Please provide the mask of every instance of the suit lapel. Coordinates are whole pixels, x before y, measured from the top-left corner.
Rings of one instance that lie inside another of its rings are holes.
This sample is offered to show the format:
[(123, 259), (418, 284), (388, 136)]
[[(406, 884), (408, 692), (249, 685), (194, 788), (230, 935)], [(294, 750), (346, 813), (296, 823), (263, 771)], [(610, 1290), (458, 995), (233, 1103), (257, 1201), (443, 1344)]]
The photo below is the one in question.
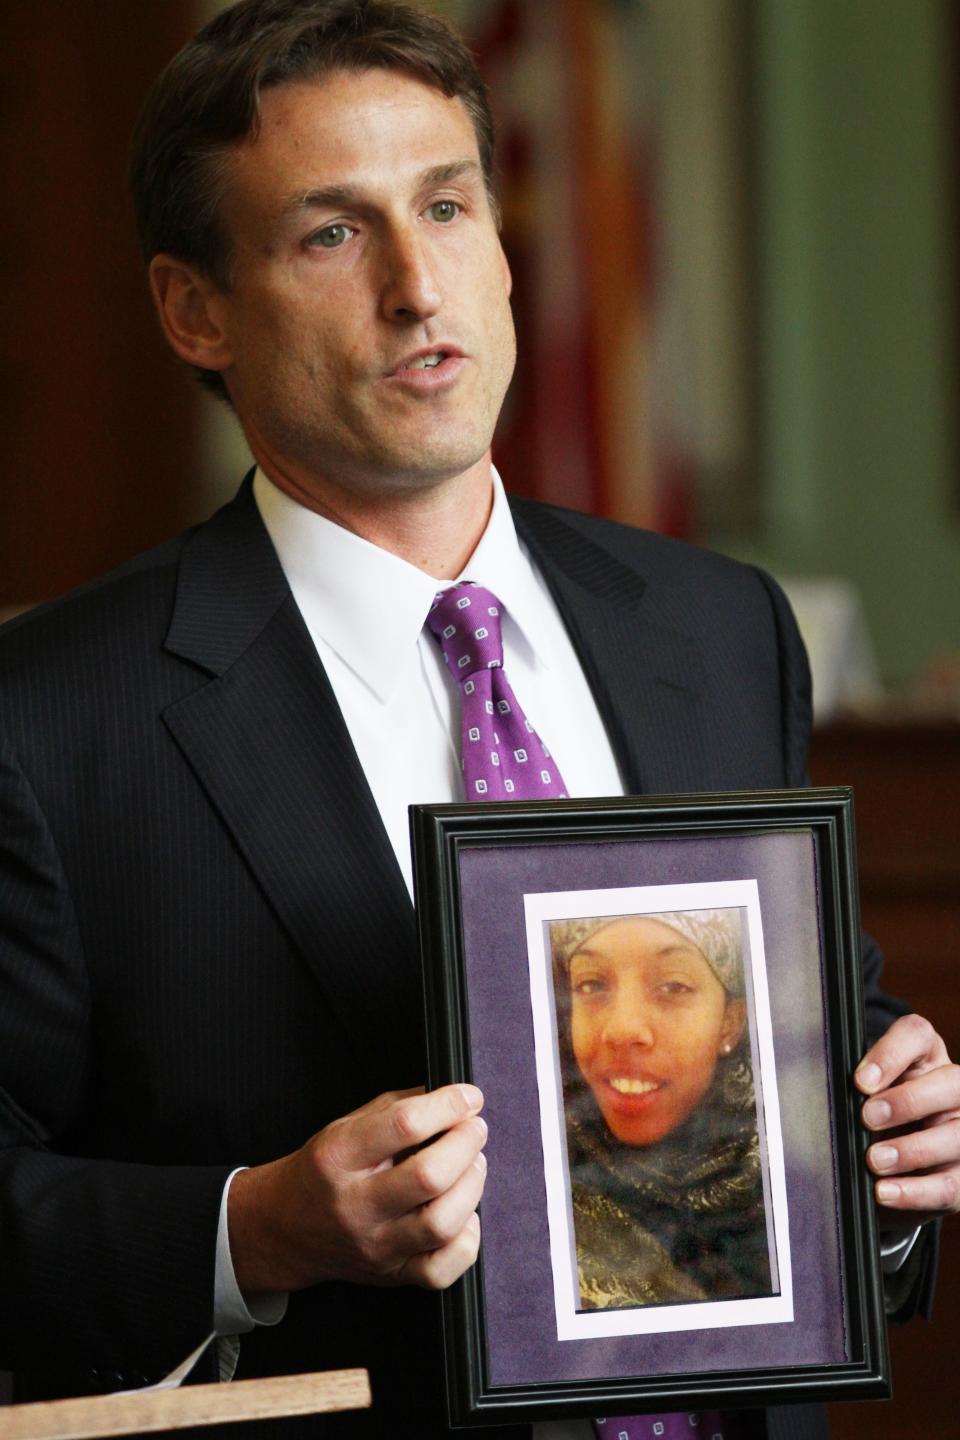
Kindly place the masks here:
[[(235, 501), (185, 541), (166, 649), (205, 673), (203, 684), (164, 711), (164, 721), (290, 937), (305, 958), (345, 1026), (353, 1028), (358, 1016), (389, 1015), (393, 1032), (420, 1036), (422, 1025), (415, 927), (410, 900), (338, 706), (254, 505), (249, 480)], [(703, 757), (710, 753), (695, 682), (701, 659), (692, 637), (656, 621), (643, 579), (553, 510), (514, 501), (518, 531), (538, 564), (564, 616), (631, 792), (704, 789)]]
[(181, 561), (176, 602), (166, 649), (208, 672), (208, 681), (166, 710), (164, 720), (295, 945), (313, 969), (332, 1007), (349, 1029), (362, 1017), (386, 1014), (397, 1033), (419, 1036), (422, 1026), (413, 914), (406, 888), (333, 693), (264, 530), (247, 484), (234, 502), (188, 540)]
[(628, 793), (682, 793), (707, 788), (713, 783), (709, 771), (711, 748), (702, 706), (702, 657), (695, 639), (675, 626), (658, 622), (656, 600), (640, 575), (582, 533), (560, 511), (512, 499), (516, 528), (544, 577), (565, 621), (622, 770)]

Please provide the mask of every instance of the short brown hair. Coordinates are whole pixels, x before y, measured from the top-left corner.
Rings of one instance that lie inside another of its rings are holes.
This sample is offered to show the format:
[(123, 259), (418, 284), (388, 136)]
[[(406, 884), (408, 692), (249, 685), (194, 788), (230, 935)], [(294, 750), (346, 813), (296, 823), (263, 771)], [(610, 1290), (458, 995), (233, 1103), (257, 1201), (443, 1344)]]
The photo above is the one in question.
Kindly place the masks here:
[[(220, 206), (226, 181), (224, 157), (228, 147), (259, 131), (261, 92), (275, 85), (320, 77), (335, 69), (385, 69), (405, 72), (464, 104), (474, 127), (483, 174), (493, 204), (494, 127), (485, 85), (464, 42), (444, 22), (392, 0), (241, 0), (206, 25), (167, 65), (149, 91), (133, 136), (129, 172), (141, 248), (146, 262), (162, 251), (199, 267), (223, 291), (231, 284), (231, 246), (220, 222)], [(219, 374), (201, 370), (200, 379), (223, 398), (227, 392)]]

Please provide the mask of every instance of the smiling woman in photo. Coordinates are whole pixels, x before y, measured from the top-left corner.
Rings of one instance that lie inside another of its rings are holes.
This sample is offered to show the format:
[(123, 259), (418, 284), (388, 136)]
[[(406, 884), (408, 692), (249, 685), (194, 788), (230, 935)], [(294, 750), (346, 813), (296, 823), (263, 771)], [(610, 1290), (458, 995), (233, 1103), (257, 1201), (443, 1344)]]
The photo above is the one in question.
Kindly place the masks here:
[(582, 1309), (628, 1308), (653, 1304), (752, 1297), (771, 1293), (771, 1276), (745, 1003), (740, 911), (734, 908), (554, 921), (549, 925), (559, 1017), (573, 1214)]

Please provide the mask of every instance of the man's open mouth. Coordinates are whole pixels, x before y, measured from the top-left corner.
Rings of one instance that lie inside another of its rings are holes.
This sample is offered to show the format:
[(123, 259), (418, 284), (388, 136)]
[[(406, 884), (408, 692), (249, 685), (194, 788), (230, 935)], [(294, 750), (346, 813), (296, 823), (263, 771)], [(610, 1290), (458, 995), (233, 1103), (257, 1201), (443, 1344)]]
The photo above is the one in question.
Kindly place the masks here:
[(425, 355), (420, 356), (401, 366), (401, 369), (405, 370), (433, 368), (440, 364), (447, 356), (447, 352), (440, 351)]

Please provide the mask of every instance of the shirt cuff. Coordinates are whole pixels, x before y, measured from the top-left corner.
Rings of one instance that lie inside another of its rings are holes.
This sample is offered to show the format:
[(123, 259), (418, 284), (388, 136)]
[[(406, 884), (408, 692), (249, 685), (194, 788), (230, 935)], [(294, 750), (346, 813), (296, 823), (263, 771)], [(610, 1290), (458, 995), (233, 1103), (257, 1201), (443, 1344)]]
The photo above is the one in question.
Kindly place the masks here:
[(222, 1194), (217, 1235), (214, 1302), (214, 1329), (217, 1336), (230, 1336), (249, 1332), (259, 1325), (275, 1325), (285, 1316), (289, 1296), (284, 1292), (260, 1295), (246, 1302), (237, 1283), (230, 1248), (228, 1228), (228, 1197), (231, 1184), (236, 1174), (249, 1167), (236, 1167), (227, 1178)]
[(900, 1270), (910, 1254), (920, 1232), (920, 1226), (901, 1240), (885, 1242), (881, 1239), (880, 1250), (881, 1268), (883, 1275), (891, 1275)]

